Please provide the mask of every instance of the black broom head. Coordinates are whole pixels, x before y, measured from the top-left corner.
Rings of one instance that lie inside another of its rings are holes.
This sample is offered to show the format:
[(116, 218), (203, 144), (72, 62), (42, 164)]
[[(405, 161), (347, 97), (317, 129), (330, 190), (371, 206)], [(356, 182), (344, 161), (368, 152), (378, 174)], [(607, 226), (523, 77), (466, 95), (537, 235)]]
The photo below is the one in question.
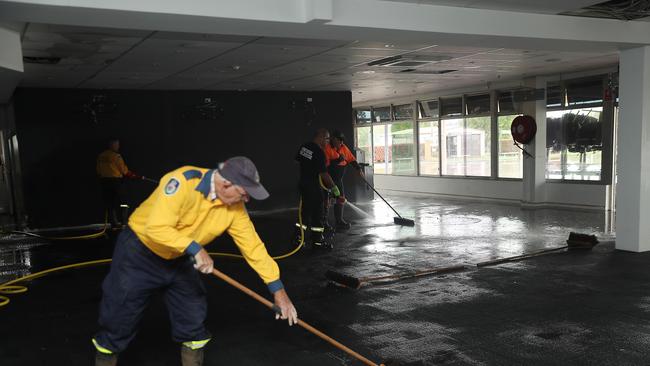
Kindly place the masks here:
[(415, 224), (414, 220), (404, 218), (400, 217), (394, 217), (394, 223), (398, 225), (405, 226), (414, 226)]
[(567, 241), (568, 249), (590, 249), (594, 247), (599, 242), (596, 236), (592, 235), (571, 232)]
[(325, 274), (326, 278), (332, 281), (342, 285), (353, 289), (357, 289), (361, 287), (361, 282), (358, 278), (343, 274), (329, 270)]

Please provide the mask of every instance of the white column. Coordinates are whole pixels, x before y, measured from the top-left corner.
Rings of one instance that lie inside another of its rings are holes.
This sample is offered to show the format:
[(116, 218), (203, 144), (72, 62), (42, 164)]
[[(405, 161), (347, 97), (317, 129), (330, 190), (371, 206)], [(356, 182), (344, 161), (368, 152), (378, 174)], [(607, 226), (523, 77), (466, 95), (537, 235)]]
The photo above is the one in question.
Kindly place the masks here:
[(616, 212), (616, 249), (638, 252), (650, 250), (650, 46), (637, 48), (621, 51), (620, 58), (619, 97), (618, 174)]
[[(523, 176), (522, 207), (527, 208), (533, 208), (544, 203), (546, 198), (545, 191), (546, 151), (546, 99), (531, 102), (524, 102), (523, 113), (531, 116), (535, 119), (537, 126), (537, 131), (535, 137), (532, 142), (526, 145), (526, 151), (530, 153), (533, 157), (524, 154), (523, 171)], [(525, 86), (537, 89), (546, 89), (546, 80), (541, 77), (537, 77), (524, 80)]]
[(13, 94), (13, 92), (22, 77), (23, 71), (22, 49), (19, 32), (0, 25), (0, 104), (6, 103)]

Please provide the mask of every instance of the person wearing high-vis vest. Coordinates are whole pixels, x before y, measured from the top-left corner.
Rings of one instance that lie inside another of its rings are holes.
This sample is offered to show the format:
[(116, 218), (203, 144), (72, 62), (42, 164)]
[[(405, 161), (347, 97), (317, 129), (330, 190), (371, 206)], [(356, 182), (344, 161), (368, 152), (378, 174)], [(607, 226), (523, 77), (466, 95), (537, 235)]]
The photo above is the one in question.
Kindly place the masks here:
[(343, 219), (343, 211), (346, 200), (344, 191), (343, 178), (347, 166), (350, 165), (363, 177), (364, 173), (350, 150), (344, 143), (345, 136), (341, 131), (333, 130), (330, 140), (330, 143), (326, 145), (325, 152), (328, 171), (335, 185), (339, 187), (341, 194), (336, 200), (334, 206), (334, 214), (336, 222), (336, 230), (346, 230), (350, 228), (350, 224)]
[(283, 287), (278, 266), (268, 253), (264, 244), (257, 234), (245, 208), (250, 197), (261, 201), (270, 195), (261, 184), (255, 164), (246, 157), (235, 157), (227, 160), (218, 170), (184, 166), (165, 175), (156, 189), (134, 212), (129, 219), (128, 226), (117, 239), (110, 270), (102, 285), (103, 293), (99, 313), (100, 331), (91, 339), (96, 348), (96, 366), (116, 366), (119, 353), (123, 351), (136, 334), (138, 323), (153, 293), (162, 289), (170, 316), (172, 339), (181, 344), (181, 360), (183, 366), (199, 366), (203, 364), (204, 347), (211, 337), (204, 324), (207, 312), (206, 292), (199, 273), (212, 274), (213, 260), (203, 247), (225, 232), (231, 236), (247, 262), (267, 285), (279, 310), (276, 318), (287, 319), (290, 326), (297, 322), (297, 312)]
[(108, 148), (98, 155), (96, 162), (96, 171), (100, 179), (102, 198), (105, 211), (106, 209), (107, 218), (113, 226), (120, 225), (120, 219), (117, 214), (120, 212), (120, 207), (123, 203), (123, 178), (142, 179), (143, 177), (129, 170), (122, 157), (119, 153), (120, 143), (119, 139), (110, 139), (108, 142)]
[(295, 160), (300, 164), (300, 174), (299, 187), (301, 203), (301, 222), (296, 223), (299, 230), (301, 229), (308, 234), (308, 242), (315, 248), (327, 246), (331, 247), (331, 243), (326, 243), (324, 234), (325, 228), (324, 206), (327, 200), (327, 192), (329, 191), (337, 198), (340, 194), (339, 189), (334, 183), (327, 170), (324, 149), (329, 140), (329, 132), (322, 128), (317, 130), (313, 137), (312, 141), (306, 143), (301, 146), (295, 156)]

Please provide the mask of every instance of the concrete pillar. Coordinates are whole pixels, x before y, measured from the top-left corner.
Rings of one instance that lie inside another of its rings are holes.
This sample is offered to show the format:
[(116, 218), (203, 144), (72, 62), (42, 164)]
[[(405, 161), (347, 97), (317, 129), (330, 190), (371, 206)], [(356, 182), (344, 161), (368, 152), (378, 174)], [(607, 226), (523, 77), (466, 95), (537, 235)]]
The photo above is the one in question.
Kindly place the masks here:
[[(530, 153), (533, 157), (524, 154), (523, 169), (523, 173), (522, 208), (533, 208), (544, 203), (546, 198), (545, 191), (546, 155), (546, 97), (542, 100), (525, 102), (522, 110), (523, 114), (532, 116), (535, 120), (537, 125), (537, 132), (532, 142), (526, 146), (526, 151)], [(524, 79), (524, 85), (531, 88), (540, 89), (546, 89), (546, 80), (541, 77)]]
[(23, 71), (22, 48), (20, 38), (20, 33), (12, 29), (0, 25), (0, 104), (4, 104), (8, 102), (12, 95), (15, 88), (18, 84), (22, 77)]
[(616, 220), (616, 249), (638, 252), (650, 250), (650, 45), (622, 51), (620, 55), (619, 100), (618, 170)]

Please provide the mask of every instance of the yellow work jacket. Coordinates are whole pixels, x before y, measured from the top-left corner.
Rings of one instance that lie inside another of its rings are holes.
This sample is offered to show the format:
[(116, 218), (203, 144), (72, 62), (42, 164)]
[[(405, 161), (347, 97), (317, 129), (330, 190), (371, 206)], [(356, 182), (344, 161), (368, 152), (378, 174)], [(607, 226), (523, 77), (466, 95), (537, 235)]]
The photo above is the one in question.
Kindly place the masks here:
[(204, 246), (208, 244), (226, 231), (231, 236), (246, 260), (273, 292), (283, 288), (277, 263), (271, 258), (256, 231), (249, 217), (243, 202), (228, 206), (218, 199), (210, 200), (209, 195), (213, 170), (188, 166), (184, 166), (165, 175), (156, 189), (133, 213), (129, 219), (129, 226), (137, 236), (152, 252), (165, 259), (173, 259), (185, 254), (194, 255)]
[(98, 156), (96, 164), (96, 170), (98, 175), (103, 178), (121, 178), (128, 172), (128, 168), (124, 162), (120, 154), (109, 149), (107, 149)]

